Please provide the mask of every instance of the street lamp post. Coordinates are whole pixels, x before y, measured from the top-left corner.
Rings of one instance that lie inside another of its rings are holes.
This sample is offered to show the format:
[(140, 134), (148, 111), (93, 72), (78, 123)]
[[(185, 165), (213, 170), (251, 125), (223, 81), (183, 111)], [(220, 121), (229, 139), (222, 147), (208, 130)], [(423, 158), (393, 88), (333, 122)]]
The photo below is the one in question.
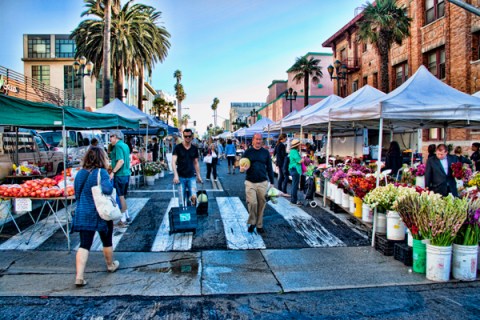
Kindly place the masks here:
[[(338, 60), (336, 60), (333, 66), (331, 65), (328, 66), (327, 69), (330, 76), (331, 80), (336, 79), (337, 81), (337, 95), (341, 97), (340, 90), (340, 80), (346, 80), (347, 71), (347, 67)], [(336, 75), (337, 76), (333, 76), (334, 70)]]
[(87, 64), (87, 60), (86, 57), (82, 56), (77, 60), (73, 63), (74, 71), (75, 69), (75, 74), (81, 78), (81, 82), (82, 102), (82, 109), (85, 110), (85, 102), (84, 81), (84, 77), (87, 76), (91, 76), (94, 64), (90, 61), (89, 60)]
[(290, 114), (293, 110), (292, 109), (292, 103), (294, 100), (295, 102), (297, 97), (297, 93), (295, 90), (294, 92), (292, 88), (289, 88), (287, 92), (285, 94), (285, 99), (288, 101), (290, 101)]
[(250, 114), (253, 119), (252, 118), (253, 122), (252, 124), (256, 122), (256, 119), (258, 115), (258, 111), (255, 110), (255, 108), (252, 110), (251, 110)]

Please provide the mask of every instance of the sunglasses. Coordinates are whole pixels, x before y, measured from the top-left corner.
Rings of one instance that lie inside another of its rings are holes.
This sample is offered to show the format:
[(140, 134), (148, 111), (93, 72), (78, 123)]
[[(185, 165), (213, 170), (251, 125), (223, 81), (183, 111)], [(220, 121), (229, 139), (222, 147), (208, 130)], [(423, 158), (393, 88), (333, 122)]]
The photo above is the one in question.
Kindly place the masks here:
[(186, 138), (190, 138), (193, 136), (191, 135), (185, 135), (182, 137)]

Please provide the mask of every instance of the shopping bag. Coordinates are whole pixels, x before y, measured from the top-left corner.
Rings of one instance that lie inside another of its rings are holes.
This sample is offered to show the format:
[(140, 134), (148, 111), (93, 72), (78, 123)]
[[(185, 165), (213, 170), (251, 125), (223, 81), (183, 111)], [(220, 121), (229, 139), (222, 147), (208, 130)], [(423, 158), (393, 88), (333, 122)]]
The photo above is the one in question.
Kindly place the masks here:
[(97, 181), (97, 185), (96, 185), (91, 188), (92, 194), (94, 201), (95, 206), (99, 215), (102, 219), (108, 221), (121, 219), (122, 215), (120, 208), (116, 200), (116, 191), (114, 188), (111, 195), (107, 195), (102, 192), (101, 188), (100, 177), (100, 173), (101, 169), (98, 169)]

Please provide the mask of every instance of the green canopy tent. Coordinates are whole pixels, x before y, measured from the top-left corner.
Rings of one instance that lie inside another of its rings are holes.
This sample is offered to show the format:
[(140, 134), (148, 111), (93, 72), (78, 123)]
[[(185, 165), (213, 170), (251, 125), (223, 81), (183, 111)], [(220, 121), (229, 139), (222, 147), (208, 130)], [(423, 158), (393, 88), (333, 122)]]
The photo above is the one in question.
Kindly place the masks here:
[[(33, 102), (8, 96), (0, 95), (0, 126), (9, 126), (42, 129), (62, 128), (64, 151), (64, 163), (67, 163), (66, 138), (66, 129), (95, 129), (122, 128), (139, 129), (139, 124), (138, 120), (130, 120), (117, 115), (109, 114), (102, 114), (85, 111), (66, 106), (58, 106), (46, 103)], [(67, 222), (66, 227), (66, 233), (62, 228), (67, 238), (68, 248), (70, 251), (70, 236), (69, 225)], [(67, 220), (70, 216), (68, 211), (67, 196), (65, 191), (64, 206), (66, 209)], [(66, 181), (66, 170), (64, 170), (64, 190), (67, 190)]]

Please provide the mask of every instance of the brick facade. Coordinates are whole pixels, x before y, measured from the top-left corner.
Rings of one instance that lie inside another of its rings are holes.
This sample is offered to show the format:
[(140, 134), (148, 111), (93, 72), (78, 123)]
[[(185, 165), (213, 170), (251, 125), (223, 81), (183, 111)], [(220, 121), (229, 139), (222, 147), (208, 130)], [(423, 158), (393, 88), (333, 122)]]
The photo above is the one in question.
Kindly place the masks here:
[[(408, 15), (412, 18), (410, 33), (410, 37), (404, 40), (401, 45), (394, 44), (390, 50), (389, 71), (390, 92), (397, 87), (396, 74), (397, 67), (409, 68), (406, 75), (411, 76), (422, 65), (429, 66), (428, 57), (434, 52), (444, 49), (445, 55), (445, 76), (442, 80), (447, 84), (467, 94), (472, 94), (480, 90), (480, 18), (469, 12), (445, 0), (445, 15), (426, 25), (425, 0), (397, 0), (397, 6), (406, 6)], [(380, 89), (380, 66), (379, 55), (369, 42), (366, 46), (366, 51), (363, 50), (365, 44), (358, 40), (356, 23), (364, 16), (360, 13), (336, 33), (324, 42), (323, 46), (332, 48), (334, 58), (348, 63), (348, 71), (347, 80), (343, 87), (348, 95), (354, 91), (354, 84), (356, 80), (359, 88), (367, 84)], [(469, 154), (471, 142), (479, 141), (480, 135), (466, 129), (447, 129), (447, 143), (464, 147), (464, 152)], [(431, 143), (439, 143), (440, 141), (430, 140), (428, 130), (424, 130), (423, 137), (423, 151), (426, 152), (426, 147)], [(480, 7), (480, 0), (466, 0), (465, 2)], [(338, 93), (335, 84), (333, 92)], [(353, 65), (351, 61), (359, 61)]]

